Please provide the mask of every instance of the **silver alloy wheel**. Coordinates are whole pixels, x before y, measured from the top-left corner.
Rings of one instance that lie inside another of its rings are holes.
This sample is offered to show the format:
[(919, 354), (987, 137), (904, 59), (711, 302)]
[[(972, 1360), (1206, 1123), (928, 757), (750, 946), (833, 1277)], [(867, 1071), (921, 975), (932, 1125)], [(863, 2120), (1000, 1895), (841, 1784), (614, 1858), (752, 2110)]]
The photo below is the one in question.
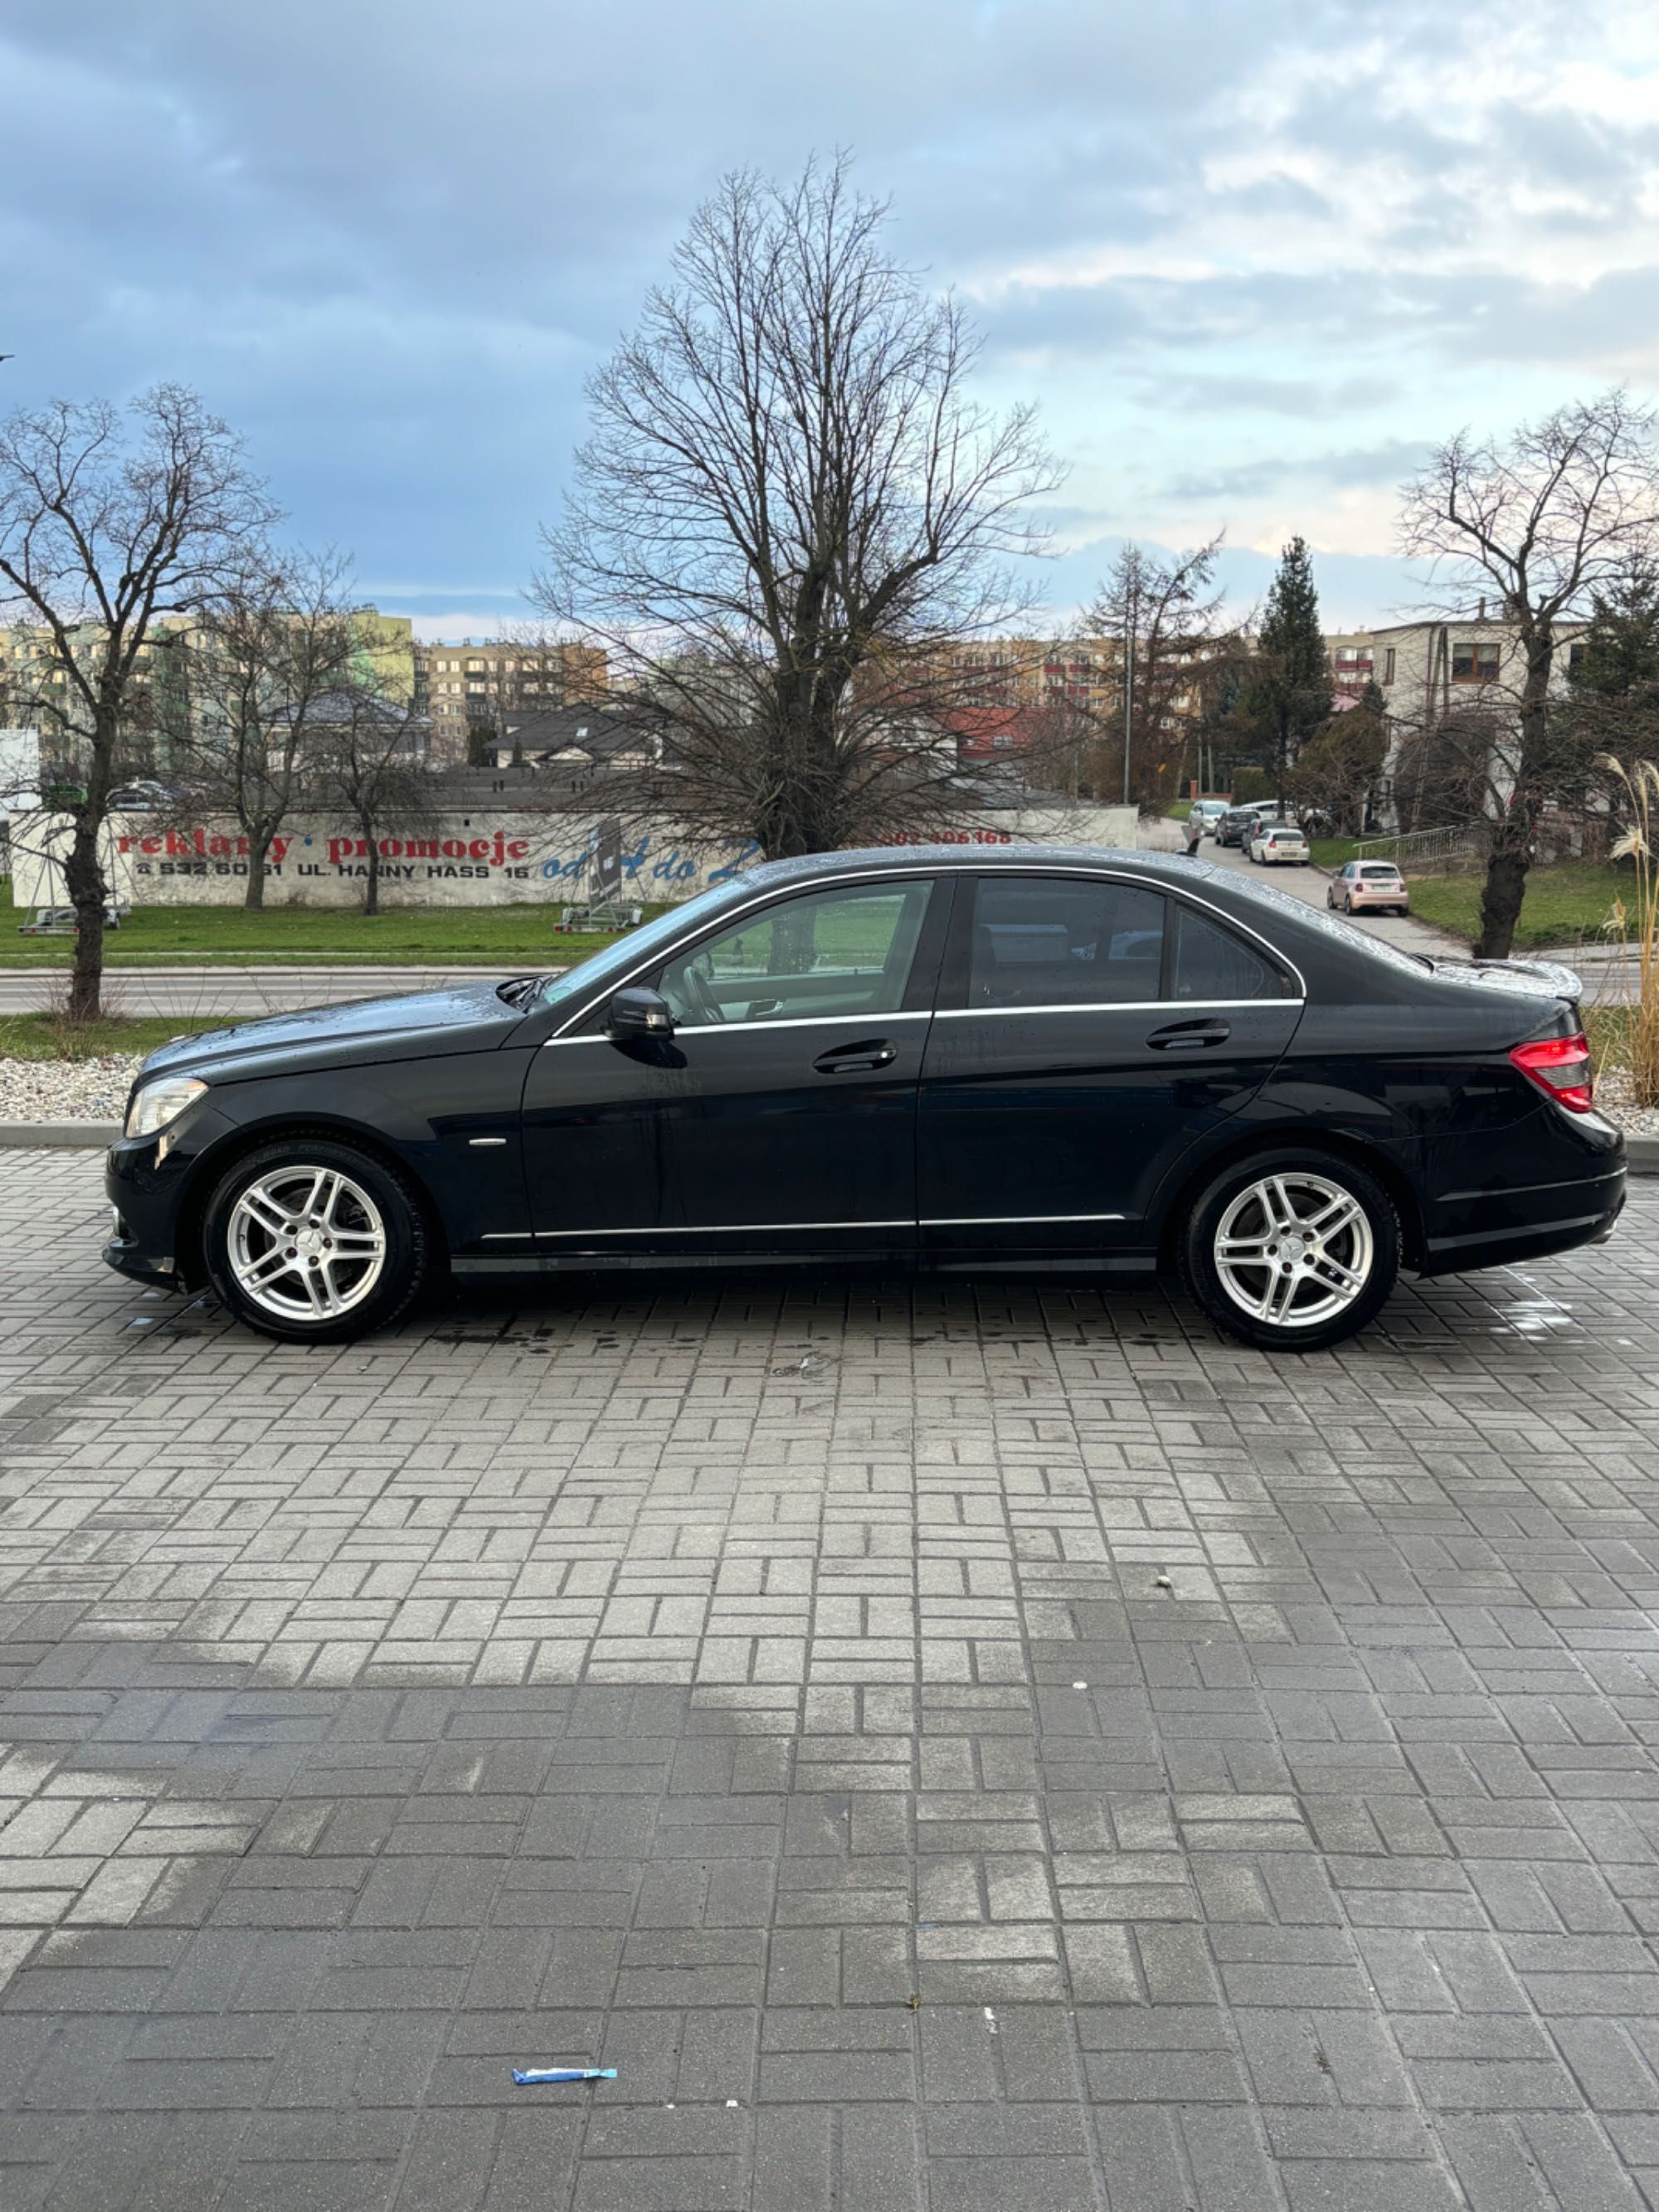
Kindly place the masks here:
[(1340, 1316), (1362, 1294), (1370, 1277), (1376, 1251), (1370, 1222), (1358, 1200), (1340, 1185), (1311, 1171), (1295, 1170), (1264, 1177), (1245, 1188), (1229, 1203), (1214, 1232), (1213, 1255), (1218, 1276), (1230, 1299), (1255, 1321), (1291, 1329), (1321, 1325)]
[(361, 1185), (337, 1170), (298, 1163), (272, 1170), (252, 1181), (236, 1200), (227, 1230), (228, 1258), (233, 1278), (250, 1303), (285, 1321), (320, 1322), (335, 1318), (359, 1305), (375, 1289), (385, 1267), (387, 1242), (386, 1224), (374, 1200)]

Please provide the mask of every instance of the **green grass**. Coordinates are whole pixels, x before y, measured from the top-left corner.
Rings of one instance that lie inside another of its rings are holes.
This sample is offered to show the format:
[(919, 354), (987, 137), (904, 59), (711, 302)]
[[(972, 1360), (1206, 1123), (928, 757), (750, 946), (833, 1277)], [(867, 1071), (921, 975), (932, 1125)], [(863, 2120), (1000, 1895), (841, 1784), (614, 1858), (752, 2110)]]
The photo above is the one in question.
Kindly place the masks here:
[[(252, 914), (241, 908), (137, 907), (120, 928), (106, 936), (106, 962), (112, 967), (178, 960), (218, 960), (244, 963), (318, 961), (397, 964), (476, 963), (491, 967), (563, 967), (612, 941), (607, 935), (560, 933), (555, 927), (562, 908), (550, 903), (503, 907), (393, 908), (371, 919), (353, 909), (281, 908)], [(0, 908), (0, 967), (68, 966), (74, 942), (70, 938), (28, 939), (16, 935), (17, 909)], [(662, 908), (645, 906), (647, 919)]]
[(1316, 838), (1310, 840), (1310, 851), (1313, 862), (1318, 866), (1334, 871), (1358, 856), (1359, 841), (1352, 838)]
[[(1629, 866), (1562, 863), (1531, 869), (1514, 941), (1516, 953), (1585, 942), (1604, 942), (1603, 931), (1616, 895), (1631, 896), (1635, 878)], [(1477, 935), (1484, 874), (1480, 871), (1449, 877), (1422, 877), (1407, 870), (1413, 914), (1473, 944)]]
[(1597, 1071), (1629, 1065), (1632, 1009), (1627, 1006), (1613, 1006), (1583, 1008), (1583, 1018)]
[(181, 1018), (167, 1016), (126, 1018), (110, 1017), (94, 1024), (70, 1024), (57, 1014), (29, 1012), (0, 1018), (0, 1060), (88, 1060), (112, 1054), (147, 1054), (177, 1036), (224, 1028), (235, 1018), (215, 1017)]

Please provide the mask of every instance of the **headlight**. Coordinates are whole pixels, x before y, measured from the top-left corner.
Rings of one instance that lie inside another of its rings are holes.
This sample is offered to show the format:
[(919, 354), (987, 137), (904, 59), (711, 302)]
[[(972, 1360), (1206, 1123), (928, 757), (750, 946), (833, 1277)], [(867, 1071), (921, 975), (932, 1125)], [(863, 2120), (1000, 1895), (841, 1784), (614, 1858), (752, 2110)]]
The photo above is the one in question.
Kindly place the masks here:
[(128, 1112), (125, 1133), (129, 1139), (154, 1134), (176, 1119), (190, 1103), (206, 1091), (208, 1085), (200, 1079), (179, 1077), (163, 1078), (143, 1085), (135, 1095)]

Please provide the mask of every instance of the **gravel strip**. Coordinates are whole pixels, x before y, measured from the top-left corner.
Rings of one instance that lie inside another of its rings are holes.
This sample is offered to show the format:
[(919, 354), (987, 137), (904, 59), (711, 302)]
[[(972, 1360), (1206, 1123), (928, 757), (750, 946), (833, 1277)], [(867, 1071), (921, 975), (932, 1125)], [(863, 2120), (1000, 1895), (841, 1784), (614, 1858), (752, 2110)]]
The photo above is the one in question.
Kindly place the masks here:
[[(0, 1059), (0, 1121), (108, 1121), (120, 1118), (132, 1079), (142, 1061), (138, 1055), (112, 1054), (78, 1061)], [(1613, 1070), (1597, 1079), (1596, 1106), (1632, 1135), (1659, 1137), (1659, 1108), (1639, 1108), (1631, 1103), (1631, 1078), (1622, 1070)]]
[(1611, 1120), (1616, 1121), (1630, 1136), (1659, 1137), (1659, 1107), (1639, 1107), (1632, 1103), (1632, 1080), (1626, 1070), (1611, 1070), (1597, 1077), (1595, 1090), (1595, 1106)]
[(142, 1060), (139, 1054), (112, 1054), (79, 1060), (0, 1059), (0, 1121), (118, 1121), (123, 1114), (130, 1085)]

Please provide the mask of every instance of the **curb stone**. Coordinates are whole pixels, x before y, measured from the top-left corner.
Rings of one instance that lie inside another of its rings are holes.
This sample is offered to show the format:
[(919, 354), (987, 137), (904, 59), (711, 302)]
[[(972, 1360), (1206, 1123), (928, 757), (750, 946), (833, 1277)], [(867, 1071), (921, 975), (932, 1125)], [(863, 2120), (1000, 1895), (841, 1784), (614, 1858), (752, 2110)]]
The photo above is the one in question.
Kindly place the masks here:
[(105, 1149), (122, 1134), (119, 1122), (64, 1121), (61, 1122), (0, 1122), (0, 1148), (52, 1148)]

